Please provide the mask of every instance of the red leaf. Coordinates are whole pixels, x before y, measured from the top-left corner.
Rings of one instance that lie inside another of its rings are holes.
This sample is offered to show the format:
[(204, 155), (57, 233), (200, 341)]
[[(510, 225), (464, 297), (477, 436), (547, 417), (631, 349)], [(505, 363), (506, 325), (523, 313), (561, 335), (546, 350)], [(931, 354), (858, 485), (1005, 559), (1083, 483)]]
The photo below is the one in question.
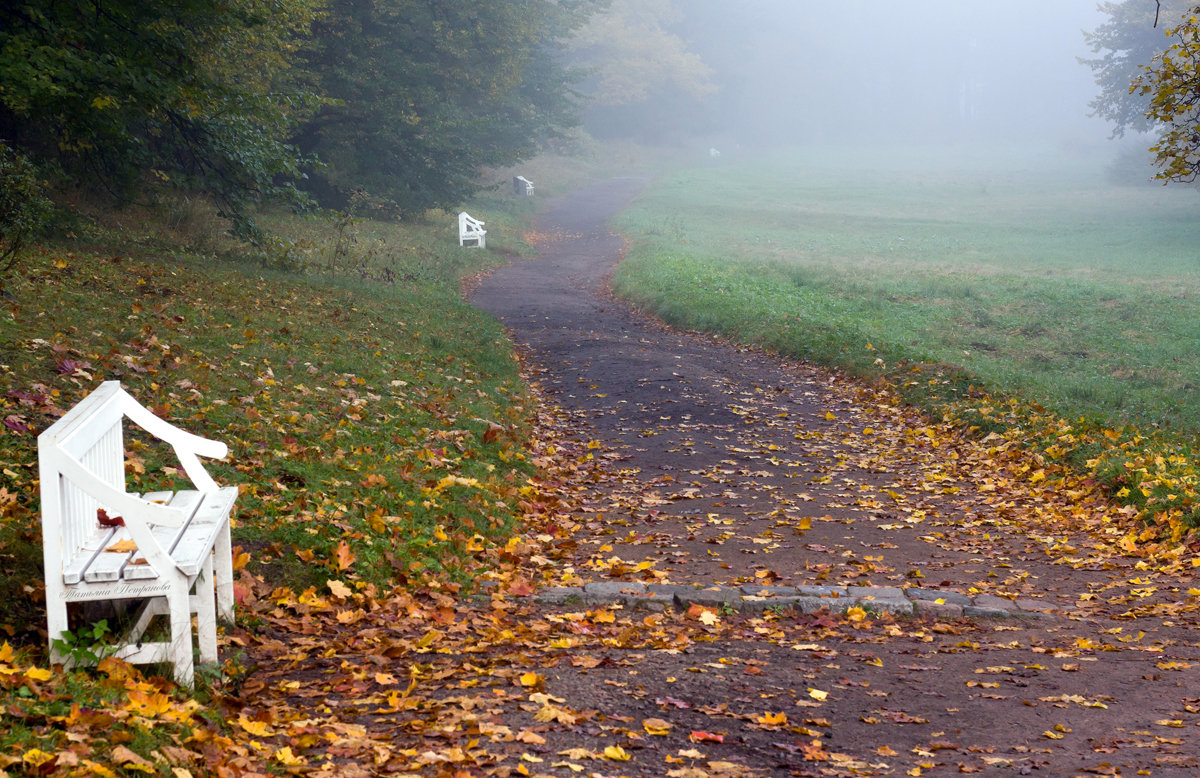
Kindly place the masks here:
[(100, 526), (111, 527), (126, 526), (122, 516), (110, 517), (103, 508), (97, 508), (97, 518)]
[(695, 743), (703, 742), (724, 743), (724, 734), (704, 731), (693, 730), (688, 739)]

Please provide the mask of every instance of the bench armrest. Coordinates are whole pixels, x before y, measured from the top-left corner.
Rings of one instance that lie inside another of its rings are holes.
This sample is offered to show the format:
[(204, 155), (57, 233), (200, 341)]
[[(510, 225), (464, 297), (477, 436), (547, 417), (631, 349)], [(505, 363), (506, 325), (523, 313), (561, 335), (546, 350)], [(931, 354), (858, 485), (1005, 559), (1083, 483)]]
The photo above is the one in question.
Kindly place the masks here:
[(126, 416), (148, 433), (171, 445), (183, 469), (198, 491), (209, 492), (219, 488), (200, 462), (198, 456), (217, 459), (224, 458), (228, 452), (228, 447), (224, 442), (207, 439), (181, 429), (158, 417), (127, 394), (128, 400), (122, 410)]
[(184, 510), (147, 501), (133, 494), (128, 493), (105, 482), (76, 459), (64, 454), (59, 457), (55, 463), (57, 470), (73, 484), (101, 504), (126, 520), (126, 525), (135, 536), (134, 524), (147, 525), (151, 524), (176, 528), (183, 526), (190, 517)]

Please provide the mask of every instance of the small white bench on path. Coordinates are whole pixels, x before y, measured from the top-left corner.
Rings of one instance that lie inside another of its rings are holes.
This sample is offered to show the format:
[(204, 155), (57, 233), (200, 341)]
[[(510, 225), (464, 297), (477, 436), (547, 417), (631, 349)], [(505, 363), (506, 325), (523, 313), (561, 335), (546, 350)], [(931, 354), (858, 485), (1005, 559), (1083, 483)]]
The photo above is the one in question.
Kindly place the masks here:
[[(39, 436), (38, 443), (48, 636), (52, 662), (71, 663), (56, 643), (69, 628), (68, 602), (145, 600), (133, 626), (110, 654), (135, 664), (172, 662), (177, 682), (190, 687), (194, 679), (192, 615), (196, 615), (200, 662), (217, 663), (217, 616), (230, 621), (233, 616), (233, 577), (229, 522), (238, 488), (217, 486), (197, 457), (224, 458), (227, 445), (188, 433), (155, 416), (113, 381), (106, 381)], [(126, 492), (123, 420), (127, 417), (152, 436), (170, 445), (195, 490), (138, 494)], [(143, 643), (146, 628), (157, 614), (169, 617), (169, 639)]]
[(458, 217), (459, 223), (459, 234), (460, 246), (465, 246), (472, 242), (477, 246), (482, 248), (486, 248), (486, 231), (484, 227), (485, 223), (472, 217), (464, 211), (459, 213)]
[(517, 176), (513, 178), (513, 186), (514, 192), (517, 196), (530, 197), (534, 196), (534, 183), (521, 176)]

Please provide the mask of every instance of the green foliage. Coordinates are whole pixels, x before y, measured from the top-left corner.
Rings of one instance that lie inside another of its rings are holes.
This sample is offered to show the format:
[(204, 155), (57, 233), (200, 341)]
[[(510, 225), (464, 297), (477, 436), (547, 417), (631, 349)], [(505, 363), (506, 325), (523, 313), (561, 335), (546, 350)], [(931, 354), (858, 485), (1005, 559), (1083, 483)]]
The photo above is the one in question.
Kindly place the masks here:
[(617, 106), (643, 102), (670, 92), (680, 91), (697, 98), (708, 96), (715, 91), (711, 70), (670, 28), (681, 16), (669, 0), (617, 0), (604, 12), (593, 17), (570, 42), (571, 56), (592, 73), (589, 95), (600, 105)]
[(717, 92), (712, 69), (675, 30), (683, 15), (671, 0), (615, 0), (609, 8), (591, 18), (570, 41), (569, 52), (572, 61), (589, 75), (579, 88), (589, 99), (586, 124), (593, 133), (608, 137), (634, 137), (654, 141), (695, 132), (697, 106)]
[(14, 269), (19, 257), (19, 253), (28, 239), (37, 234), (45, 224), (52, 210), (52, 204), (45, 196), (34, 165), (22, 154), (10, 148), (0, 140), (0, 275)]
[[(1147, 115), (1148, 102), (1141, 92), (1131, 90), (1131, 85), (1142, 73), (1145, 66), (1161, 54), (1167, 46), (1164, 31), (1175, 26), (1187, 10), (1189, 4), (1183, 0), (1164, 0), (1159, 10), (1154, 3), (1143, 0), (1124, 0), (1120, 2), (1101, 2), (1098, 8), (1110, 18), (1094, 31), (1085, 33), (1085, 38), (1092, 51), (1099, 56), (1079, 60), (1092, 69), (1100, 91), (1090, 104), (1094, 115), (1112, 123), (1114, 136), (1121, 137), (1128, 130), (1143, 132), (1153, 130), (1156, 122)], [(1156, 10), (1159, 16), (1157, 28), (1155, 24)]]
[(1151, 149), (1155, 154), (1160, 171), (1157, 177), (1167, 181), (1194, 181), (1200, 173), (1200, 57), (1200, 6), (1195, 6), (1180, 24), (1169, 30), (1168, 35), (1173, 42), (1133, 81), (1135, 93), (1149, 99), (1149, 107), (1145, 115), (1160, 127), (1159, 139)]
[(557, 3), (546, 0), (439, 2), (435, 0), (331, 0), (329, 12), (314, 24), (312, 41), (300, 52), (312, 89), (334, 100), (303, 126), (296, 139), (301, 148), (320, 157), (327, 167), (314, 172), (311, 189), (326, 206), (344, 208), (355, 189), (363, 188), (398, 211), (410, 214), (436, 207), (454, 208), (476, 190), (480, 167), (506, 165), (533, 154), (538, 142), (575, 123), (570, 72), (560, 65), (557, 53), (562, 38), (583, 19), (591, 2)]
[(316, 9), (312, 0), (234, 0), (218, 4), (197, 0), (163, 3), (146, 0), (58, 2), (20, 2), (0, 6), (0, 136), (39, 159), (56, 162), (73, 181), (128, 201), (149, 185), (202, 190), (215, 196), (240, 229), (248, 229), (247, 205), (259, 198), (292, 196), (301, 163), (295, 149), (284, 140), (293, 122), (313, 97), (300, 93), (274, 92), (271, 81), (285, 69), (289, 37), (311, 19)]
[(52, 640), (54, 647), (65, 656), (72, 665), (96, 665), (104, 658), (114, 653), (115, 649), (107, 620), (100, 621), (80, 627), (72, 631), (66, 631), (58, 638)]

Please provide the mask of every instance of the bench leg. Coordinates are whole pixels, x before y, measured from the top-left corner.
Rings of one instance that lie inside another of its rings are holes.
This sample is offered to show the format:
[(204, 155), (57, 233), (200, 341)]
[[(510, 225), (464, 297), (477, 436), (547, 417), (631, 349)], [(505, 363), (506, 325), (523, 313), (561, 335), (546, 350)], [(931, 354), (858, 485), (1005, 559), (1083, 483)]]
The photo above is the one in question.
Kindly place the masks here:
[(60, 596), (48, 596), (46, 604), (48, 637), (51, 663), (56, 664), (61, 663), (65, 665), (69, 658), (65, 656), (57, 649), (56, 642), (62, 638), (63, 633), (69, 631), (69, 624), (66, 601)]
[(170, 622), (170, 642), (169, 653), (177, 684), (191, 688), (194, 684), (194, 669), (192, 635), (192, 614), (186, 576), (180, 576), (181, 580), (171, 587), (166, 596)]
[(209, 555), (195, 582), (195, 608), (200, 658), (201, 662), (207, 664), (218, 664), (216, 612), (212, 556)]
[(220, 619), (229, 622), (234, 621), (234, 580), (232, 564), (230, 525), (227, 520), (216, 541), (214, 548), (214, 565), (217, 613)]

